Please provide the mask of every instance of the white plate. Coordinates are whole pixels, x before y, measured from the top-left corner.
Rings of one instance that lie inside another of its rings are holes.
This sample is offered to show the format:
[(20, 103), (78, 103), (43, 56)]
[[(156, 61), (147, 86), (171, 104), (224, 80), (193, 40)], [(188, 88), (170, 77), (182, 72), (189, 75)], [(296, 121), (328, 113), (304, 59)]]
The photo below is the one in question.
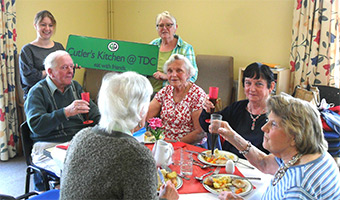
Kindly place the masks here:
[[(181, 188), (183, 185), (183, 180), (179, 177), (178, 176), (176, 177), (177, 183), (176, 190), (177, 188), (177, 190)], [(159, 192), (160, 191), (157, 191), (157, 195)]]
[[(230, 176), (232, 178), (240, 179), (246, 182), (247, 186), (245, 188), (245, 192), (239, 194), (237, 195), (244, 196), (248, 195), (253, 189), (253, 186), (251, 182), (245, 178), (236, 175), (226, 174), (219, 174), (215, 175), (210, 176), (214, 178), (219, 178), (225, 176)], [(206, 177), (203, 181), (203, 183), (202, 183), (205, 189), (214, 194), (218, 195), (221, 193), (217, 191), (209, 186), (205, 184), (204, 183), (207, 178), (209, 178), (210, 177)]]
[[(227, 156), (233, 156), (233, 161), (236, 162), (237, 162), (239, 158), (238, 157), (236, 154), (232, 153), (227, 151), (219, 150), (219, 154), (220, 154), (227, 157), (228, 159), (229, 157)], [(200, 154), (197, 156), (200, 162), (201, 161), (203, 163), (214, 166), (219, 166), (223, 167), (226, 165), (224, 164), (215, 164), (207, 162), (203, 157), (202, 154)], [(211, 153), (211, 150), (206, 150), (208, 151), (204, 151), (201, 153)]]
[(177, 188), (177, 190), (182, 187), (183, 183), (183, 182), (182, 178), (181, 178), (177, 176), (176, 178), (177, 182), (176, 190)]
[[(143, 134), (144, 140), (144, 144), (154, 144), (156, 140), (154, 141), (149, 141), (145, 140), (145, 136)], [(164, 137), (162, 134), (160, 137), (160, 140), (163, 140), (164, 138)], [(154, 138), (154, 136), (150, 136), (152, 137), (147, 137), (150, 138)]]

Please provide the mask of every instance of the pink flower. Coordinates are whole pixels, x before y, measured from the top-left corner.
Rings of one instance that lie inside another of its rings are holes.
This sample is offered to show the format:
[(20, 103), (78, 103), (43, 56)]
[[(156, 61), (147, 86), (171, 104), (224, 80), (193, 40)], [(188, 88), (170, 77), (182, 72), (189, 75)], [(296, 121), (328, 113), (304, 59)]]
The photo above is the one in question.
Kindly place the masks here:
[(153, 118), (149, 120), (148, 119), (149, 125), (150, 127), (155, 130), (157, 128), (161, 128), (162, 126), (162, 120), (159, 118)]
[(156, 140), (158, 140), (159, 139), (161, 134), (163, 133), (162, 126), (162, 120), (159, 118), (153, 118), (148, 120), (149, 126), (151, 128), (150, 133), (151, 131), (152, 135), (154, 135)]

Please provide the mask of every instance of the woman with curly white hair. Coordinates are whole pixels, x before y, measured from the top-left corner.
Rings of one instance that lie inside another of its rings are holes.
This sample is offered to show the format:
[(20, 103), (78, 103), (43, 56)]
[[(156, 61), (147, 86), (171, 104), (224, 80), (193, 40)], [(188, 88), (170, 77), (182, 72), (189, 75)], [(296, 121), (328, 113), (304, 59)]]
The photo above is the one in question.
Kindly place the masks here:
[[(147, 112), (152, 91), (152, 87), (147, 78), (134, 72), (126, 72), (121, 74), (116, 74), (110, 73), (104, 76), (101, 87), (99, 92), (98, 103), (99, 110), (102, 115), (98, 126), (81, 130), (72, 140), (67, 152), (61, 182), (61, 194), (60, 199), (158, 199), (157, 192), (157, 174), (156, 165), (150, 150), (140, 143), (132, 136), (133, 130), (137, 129), (144, 126)], [(160, 197), (168, 199), (178, 199), (178, 194), (174, 186), (170, 181), (161, 188)]]

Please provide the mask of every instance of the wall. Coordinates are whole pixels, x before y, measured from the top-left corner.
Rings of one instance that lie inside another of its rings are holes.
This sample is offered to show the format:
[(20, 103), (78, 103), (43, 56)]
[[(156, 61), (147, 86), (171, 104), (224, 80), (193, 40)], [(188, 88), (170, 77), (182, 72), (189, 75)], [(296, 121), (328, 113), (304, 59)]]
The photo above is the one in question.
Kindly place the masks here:
[(113, 0), (114, 4), (114, 8), (113, 39), (148, 43), (158, 35), (155, 29), (155, 16), (166, 9), (176, 17), (179, 26), (177, 32), (184, 40), (193, 45), (196, 54), (228, 55), (234, 57), (234, 79), (238, 78), (238, 69), (247, 65), (255, 61), (281, 64), (282, 66), (289, 67), (289, 55), (291, 39), (291, 34), (294, 0), (182, 0)]
[[(36, 38), (36, 32), (33, 26), (33, 21), (35, 14), (41, 10), (48, 10), (53, 14), (57, 21), (57, 30), (52, 39), (61, 43), (66, 47), (69, 34), (81, 35), (94, 37), (107, 38), (107, 0), (20, 0), (16, 1), (17, 23), (17, 34), (18, 32), (17, 43), (18, 51), (20, 51), (23, 45), (32, 41)], [(83, 82), (83, 77), (84, 69), (76, 71), (75, 79), (81, 83)]]

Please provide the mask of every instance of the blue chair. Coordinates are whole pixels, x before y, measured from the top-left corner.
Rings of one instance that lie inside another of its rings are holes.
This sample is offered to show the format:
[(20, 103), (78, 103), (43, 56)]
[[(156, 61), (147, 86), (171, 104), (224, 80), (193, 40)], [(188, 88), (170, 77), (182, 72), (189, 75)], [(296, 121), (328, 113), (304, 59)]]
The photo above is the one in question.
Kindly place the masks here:
[(30, 192), (25, 194), (18, 197), (8, 196), (10, 195), (4, 195), (0, 194), (0, 200), (17, 200), (30, 198), (28, 199), (32, 200), (58, 200), (60, 195), (60, 190), (54, 189), (53, 190), (49, 190), (40, 194), (39, 194), (35, 192)]
[(26, 171), (26, 176), (25, 191), (26, 195), (29, 191), (30, 185), (30, 178), (32, 174), (37, 173), (42, 177), (44, 187), (44, 191), (50, 190), (49, 181), (60, 182), (60, 178), (52, 172), (35, 165), (32, 161), (32, 159), (31, 154), (33, 145), (33, 141), (30, 137), (31, 132), (26, 121), (22, 123), (20, 127), (21, 131), (21, 138), (23, 147), (23, 151), (26, 161), (27, 166)]

